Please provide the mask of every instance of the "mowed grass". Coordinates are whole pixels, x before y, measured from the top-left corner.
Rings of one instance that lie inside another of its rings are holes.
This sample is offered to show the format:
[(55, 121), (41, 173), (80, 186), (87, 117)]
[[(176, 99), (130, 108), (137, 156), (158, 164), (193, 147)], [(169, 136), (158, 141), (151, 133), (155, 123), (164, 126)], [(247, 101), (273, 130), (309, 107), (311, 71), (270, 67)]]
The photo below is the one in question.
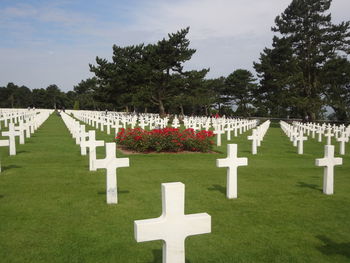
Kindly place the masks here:
[[(249, 132), (232, 139), (231, 143), (238, 143), (239, 157), (248, 157), (248, 166), (238, 168), (238, 200), (226, 200), (226, 168), (216, 168), (216, 159), (226, 157), (226, 140), (223, 135), (223, 146), (216, 148), (219, 154), (142, 154), (128, 155), (131, 167), (118, 169), (118, 192), (119, 204), (107, 206), (105, 195), (105, 171), (88, 172), (88, 156), (80, 156), (80, 150), (59, 117), (52, 115), (24, 145), (17, 145), (17, 155), (9, 157), (7, 147), (0, 147), (0, 152), (3, 171), (0, 175), (0, 262), (143, 262), (148, 263), (161, 262), (161, 241), (137, 243), (134, 238), (133, 220), (155, 218), (161, 215), (161, 183), (172, 182), (181, 182), (185, 184), (186, 201), (185, 208), (187, 214), (207, 212), (212, 218), (212, 233), (186, 238), (186, 263), (225, 262), (350, 262), (350, 147), (346, 146), (347, 153), (343, 160), (344, 165), (335, 167), (335, 194), (331, 196), (322, 195), (323, 168), (315, 167), (315, 159), (323, 157), (323, 144), (310, 139), (305, 144), (304, 155), (296, 155), (296, 149), (278, 126), (274, 125), (270, 128), (255, 156), (250, 154), (251, 142), (246, 140)], [(97, 131), (97, 138), (113, 142), (113, 136)], [(104, 157), (104, 147), (98, 149), (98, 158)], [(119, 152), (117, 157), (126, 157)], [(336, 143), (336, 152), (340, 148)]]

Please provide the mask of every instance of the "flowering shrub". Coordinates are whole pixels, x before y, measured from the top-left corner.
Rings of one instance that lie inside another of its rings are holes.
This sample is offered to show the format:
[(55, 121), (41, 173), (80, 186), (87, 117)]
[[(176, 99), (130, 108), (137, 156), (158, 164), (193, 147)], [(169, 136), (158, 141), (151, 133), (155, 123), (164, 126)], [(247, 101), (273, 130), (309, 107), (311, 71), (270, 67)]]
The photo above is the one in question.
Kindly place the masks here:
[(207, 131), (203, 130), (196, 133), (193, 129), (187, 129), (183, 131), (173, 128), (155, 129), (151, 131), (147, 131), (140, 128), (130, 129), (121, 129), (118, 133), (116, 139), (117, 143), (124, 146), (129, 149), (141, 152), (152, 151), (162, 152), (161, 151), (169, 152), (192, 151), (207, 152), (212, 149), (213, 142), (211, 139), (214, 135), (212, 131)]

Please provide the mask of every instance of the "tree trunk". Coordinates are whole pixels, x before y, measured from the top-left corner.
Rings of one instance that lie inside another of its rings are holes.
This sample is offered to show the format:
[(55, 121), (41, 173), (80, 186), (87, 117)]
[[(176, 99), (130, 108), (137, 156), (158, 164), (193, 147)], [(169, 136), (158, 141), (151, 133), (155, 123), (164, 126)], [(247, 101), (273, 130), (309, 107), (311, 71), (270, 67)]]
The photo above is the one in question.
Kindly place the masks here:
[(204, 107), (205, 111), (205, 116), (208, 116), (208, 109), (205, 105)]
[(183, 117), (184, 115), (184, 109), (182, 104), (179, 105), (180, 111), (180, 113)]
[(165, 111), (164, 106), (162, 100), (159, 100), (159, 113), (162, 118), (165, 114)]

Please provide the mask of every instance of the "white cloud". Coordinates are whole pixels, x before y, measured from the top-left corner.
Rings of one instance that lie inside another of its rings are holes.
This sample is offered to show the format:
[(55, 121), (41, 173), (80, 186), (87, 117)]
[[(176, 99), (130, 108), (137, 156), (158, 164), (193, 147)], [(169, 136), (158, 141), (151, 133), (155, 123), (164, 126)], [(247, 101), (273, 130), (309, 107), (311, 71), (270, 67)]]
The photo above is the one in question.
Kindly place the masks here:
[[(92, 14), (88, 14), (78, 10), (70, 10), (64, 5), (72, 0), (54, 0), (38, 6), (26, 4), (15, 4), (11, 7), (0, 10), (0, 30), (7, 30), (10, 40), (20, 47), (6, 47), (0, 43), (0, 86), (6, 85), (10, 81), (33, 88), (45, 88), (49, 85), (54, 83), (58, 85), (64, 90), (69, 90), (81, 80), (90, 76), (88, 64), (94, 62), (96, 56), (111, 58), (113, 44), (124, 46), (134, 44), (154, 42), (177, 30), (190, 26), (190, 33), (191, 47), (198, 50), (186, 67), (192, 69), (211, 68), (210, 77), (225, 76), (238, 68), (244, 68), (252, 70), (253, 61), (257, 61), (263, 48), (270, 45), (272, 40), (272, 33), (270, 29), (274, 24), (275, 17), (284, 11), (292, 0), (163, 0), (141, 1), (139, 6), (110, 6), (110, 15), (106, 21)], [(338, 23), (349, 18), (350, 0), (333, 0), (331, 9), (333, 20)], [(49, 36), (42, 35), (41, 30), (52, 30)], [(37, 28), (37, 24), (41, 26), (46, 28)], [(120, 16), (127, 17), (125, 21)]]
[(202, 39), (214, 37), (228, 37), (253, 34), (263, 34), (269, 30), (276, 15), (282, 12), (290, 0), (218, 0), (214, 1), (210, 0), (192, 0), (190, 1), (151, 1), (152, 4), (147, 7), (144, 13), (138, 16), (138, 20), (137, 27), (147, 30), (152, 29), (166, 32), (170, 32), (187, 26), (191, 26), (191, 36), (195, 39)]

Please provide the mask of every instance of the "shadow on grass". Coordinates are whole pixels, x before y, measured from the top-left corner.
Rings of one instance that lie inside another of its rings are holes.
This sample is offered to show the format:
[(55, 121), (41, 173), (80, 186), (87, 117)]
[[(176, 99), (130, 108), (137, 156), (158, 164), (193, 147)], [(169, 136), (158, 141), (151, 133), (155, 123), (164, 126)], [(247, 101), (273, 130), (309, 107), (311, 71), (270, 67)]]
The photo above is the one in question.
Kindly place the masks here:
[(308, 184), (304, 182), (298, 182), (298, 185), (296, 186), (303, 188), (308, 188), (320, 191), (322, 192), (322, 189), (318, 187), (320, 186), (313, 184)]
[(208, 190), (213, 191), (217, 191), (224, 194), (225, 196), (226, 194), (226, 187), (220, 186), (222, 185), (215, 184), (213, 185), (212, 186), (212, 187), (207, 188)]
[(336, 255), (334, 254), (342, 255), (350, 259), (350, 242), (344, 243), (337, 243), (333, 241), (327, 237), (322, 235), (315, 236), (324, 243), (324, 245), (316, 248), (322, 253), (328, 255)]
[[(120, 190), (118, 187), (117, 193), (120, 194), (128, 194), (131, 192), (128, 190)], [(105, 189), (104, 191), (98, 191), (98, 194), (101, 195), (105, 195), (106, 193)]]
[(17, 151), (16, 154), (29, 153), (29, 151), (21, 150), (22, 151)]
[(5, 197), (4, 196), (4, 195), (0, 195), (0, 199)]
[(10, 170), (11, 169), (22, 168), (22, 166), (14, 165), (6, 165), (8, 166), (3, 166), (2, 169), (2, 171)]
[[(153, 251), (152, 249), (153, 257), (154, 257), (153, 261), (149, 262), (150, 263), (162, 263), (162, 250), (160, 249), (154, 249)], [(186, 259), (185, 262), (186, 263), (191, 263), (190, 261)]]

